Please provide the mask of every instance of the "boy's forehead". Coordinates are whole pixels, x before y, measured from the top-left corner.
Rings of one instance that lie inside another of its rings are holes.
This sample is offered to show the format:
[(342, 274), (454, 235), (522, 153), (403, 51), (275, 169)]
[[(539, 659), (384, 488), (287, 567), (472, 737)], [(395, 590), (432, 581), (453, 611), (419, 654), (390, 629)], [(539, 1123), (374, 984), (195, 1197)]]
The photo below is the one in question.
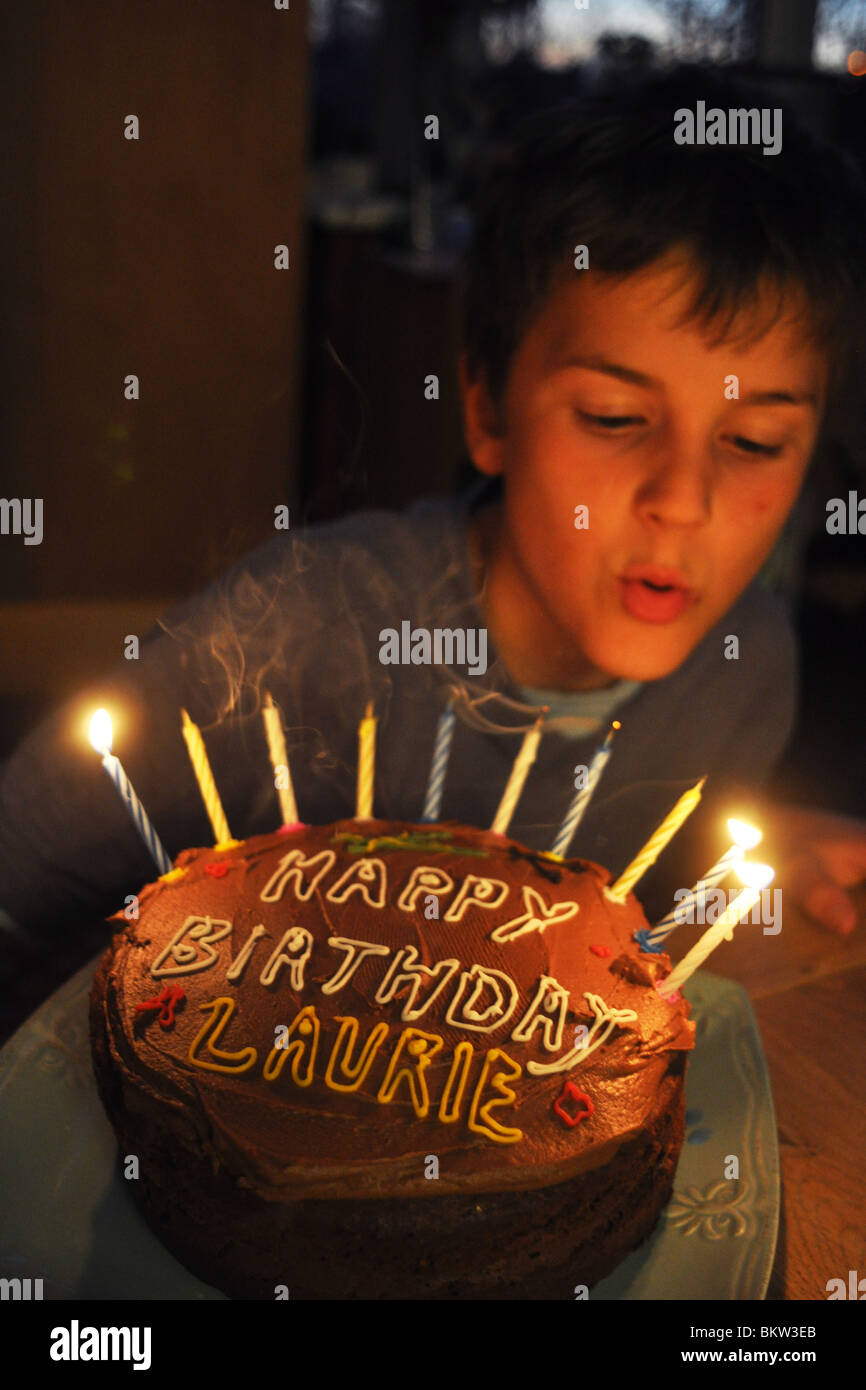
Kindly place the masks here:
[(808, 314), (802, 295), (787, 295), (780, 315), (778, 294), (768, 287), (732, 325), (722, 342), (716, 324), (706, 324), (691, 313), (697, 289), (697, 272), (685, 257), (668, 257), (632, 274), (616, 275), (578, 271), (573, 279), (559, 281), (552, 287), (541, 310), (528, 331), (525, 343), (540, 370), (546, 374), (611, 350), (642, 367), (651, 359), (659, 366), (656, 353), (662, 342), (669, 348), (678, 341), (684, 351), (702, 351), (731, 361), (734, 355), (741, 361), (788, 361), (798, 375), (805, 374), (810, 389), (819, 390), (826, 371), (825, 355), (810, 344), (806, 329)]

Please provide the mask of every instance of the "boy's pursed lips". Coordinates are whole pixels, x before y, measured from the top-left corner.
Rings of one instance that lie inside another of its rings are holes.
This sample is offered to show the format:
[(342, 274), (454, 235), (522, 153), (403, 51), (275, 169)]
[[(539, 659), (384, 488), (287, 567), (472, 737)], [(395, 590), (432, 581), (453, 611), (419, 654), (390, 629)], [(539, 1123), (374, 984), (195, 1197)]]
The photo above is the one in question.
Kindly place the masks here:
[(698, 594), (683, 572), (673, 567), (648, 564), (635, 564), (627, 567), (618, 579), (623, 604), (630, 615), (643, 621), (658, 623), (672, 622), (681, 615), (684, 610), (697, 600)]

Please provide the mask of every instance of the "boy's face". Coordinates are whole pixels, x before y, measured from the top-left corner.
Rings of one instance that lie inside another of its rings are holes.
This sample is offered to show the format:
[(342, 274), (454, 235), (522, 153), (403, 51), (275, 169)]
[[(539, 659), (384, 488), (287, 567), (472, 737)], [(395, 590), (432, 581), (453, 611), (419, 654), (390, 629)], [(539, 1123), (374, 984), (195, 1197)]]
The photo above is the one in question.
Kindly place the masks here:
[[(476, 465), (488, 474), (505, 473), (505, 498), (491, 546), (487, 609), (494, 637), (518, 681), (588, 689), (622, 677), (646, 682), (676, 669), (752, 580), (769, 553), (799, 492), (818, 433), (825, 389), (825, 362), (788, 320), (777, 324), (752, 346), (711, 346), (697, 321), (676, 326), (692, 294), (686, 262), (669, 258), (624, 279), (576, 273), (573, 283), (553, 291), (512, 358), (499, 428), (482, 385), (463, 379), (468, 444)], [(574, 525), (578, 505), (588, 508), (586, 530)]]

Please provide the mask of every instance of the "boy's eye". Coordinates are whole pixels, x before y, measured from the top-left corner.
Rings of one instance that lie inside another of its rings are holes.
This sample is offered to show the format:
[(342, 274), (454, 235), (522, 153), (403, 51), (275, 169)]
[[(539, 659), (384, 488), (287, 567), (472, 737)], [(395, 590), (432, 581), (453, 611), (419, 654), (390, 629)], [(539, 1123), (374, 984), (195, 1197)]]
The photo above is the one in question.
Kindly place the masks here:
[(626, 416), (605, 416), (592, 414), (578, 410), (579, 417), (588, 422), (609, 429), (621, 428), (627, 425), (641, 423), (642, 417)]
[[(616, 416), (595, 415), (578, 409), (577, 413), (581, 419), (595, 426), (612, 431), (643, 423), (643, 417), (622, 415)], [(731, 441), (743, 454), (767, 457), (777, 457), (782, 453), (783, 445), (770, 446), (741, 436), (731, 436)]]
[(768, 457), (777, 457), (782, 451), (782, 445), (773, 446), (765, 445), (755, 441), (747, 439), (741, 436), (733, 436), (733, 443), (744, 452), (750, 454), (758, 454)]

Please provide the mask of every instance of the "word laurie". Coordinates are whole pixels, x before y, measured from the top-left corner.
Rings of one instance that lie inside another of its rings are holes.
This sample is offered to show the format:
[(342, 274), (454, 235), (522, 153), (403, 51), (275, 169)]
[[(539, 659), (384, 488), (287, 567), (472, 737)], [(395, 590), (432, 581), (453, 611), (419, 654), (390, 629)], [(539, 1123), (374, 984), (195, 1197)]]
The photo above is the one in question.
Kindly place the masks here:
[(379, 659), (382, 664), (454, 666), (466, 665), (469, 675), (485, 675), (487, 668), (487, 629), (436, 629), (413, 628), (407, 619), (401, 622), (399, 634), (396, 628), (384, 628), (379, 633), (380, 646)]

